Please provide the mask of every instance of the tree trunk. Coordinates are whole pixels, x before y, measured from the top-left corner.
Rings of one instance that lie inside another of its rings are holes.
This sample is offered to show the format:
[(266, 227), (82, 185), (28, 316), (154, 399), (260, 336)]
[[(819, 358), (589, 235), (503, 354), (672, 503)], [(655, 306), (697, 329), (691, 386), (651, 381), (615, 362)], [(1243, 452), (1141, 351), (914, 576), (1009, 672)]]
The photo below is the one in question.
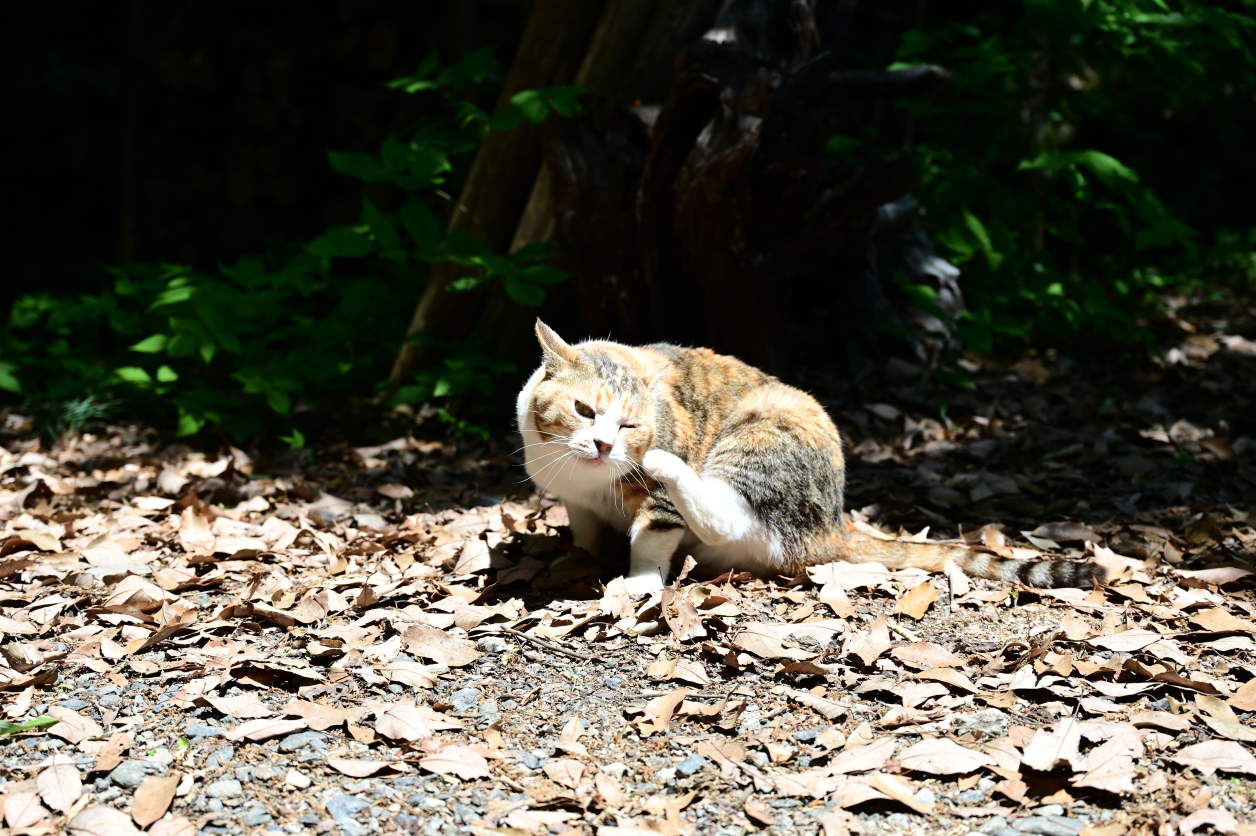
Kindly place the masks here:
[[(953, 267), (936, 258), (911, 217), (909, 155), (897, 151), (844, 164), (824, 153), (836, 116), (853, 101), (875, 97), (930, 94), (946, 87), (950, 76), (935, 66), (892, 72), (837, 69), (836, 51), (846, 33), (853, 4), (841, 3), (822, 40), (810, 0), (727, 0), (706, 35), (686, 48), (675, 62), (668, 97), (661, 107), (631, 107), (611, 96), (589, 95), (578, 118), (542, 126), (543, 144), (557, 199), (558, 238), (574, 273), (587, 333), (608, 333), (629, 342), (665, 340), (703, 344), (779, 372), (787, 371), (799, 348), (833, 350), (835, 331), (875, 341), (875, 329), (899, 332), (914, 349), (927, 332), (946, 332), (942, 323), (912, 308), (892, 276), (898, 270), (915, 282), (935, 286), (943, 308), (956, 317), (963, 306)], [(838, 326), (817, 327), (815, 309), (830, 308)]]
[[(481, 145), (447, 228), (479, 236), (498, 252), (510, 243), (542, 162), (533, 128), (524, 125), (513, 131), (489, 134)], [(515, 61), (507, 75), (497, 105), (498, 111), (510, 106), (511, 97), (523, 90), (570, 84), (582, 60), (603, 3), (594, 0), (537, 0), (524, 32)], [(479, 318), (485, 295), (482, 291), (458, 292), (447, 290), (448, 283), (465, 274), (465, 268), (445, 261), (434, 265), (407, 332), (407, 338), (424, 331), (438, 342), (464, 335)], [(425, 348), (407, 341), (402, 344), (389, 379), (394, 388), (402, 382), (407, 371), (422, 361)]]

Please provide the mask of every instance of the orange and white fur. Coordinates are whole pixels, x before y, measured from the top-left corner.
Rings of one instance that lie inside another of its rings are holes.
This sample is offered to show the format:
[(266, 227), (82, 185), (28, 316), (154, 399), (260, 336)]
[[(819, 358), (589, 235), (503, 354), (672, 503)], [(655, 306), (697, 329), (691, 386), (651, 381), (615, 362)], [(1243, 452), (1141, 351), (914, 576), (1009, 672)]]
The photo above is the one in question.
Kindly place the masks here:
[(517, 398), (517, 422), (523, 438), (527, 472), (538, 487), (564, 500), (576, 546), (598, 554), (608, 529), (629, 536), (631, 547), (627, 589), (636, 595), (662, 589), (677, 554), (689, 554), (700, 564), (723, 570), (746, 570), (765, 577), (798, 574), (806, 566), (842, 559), (943, 572), (953, 565), (970, 575), (1042, 587), (1086, 585), (1101, 576), (1093, 564), (1049, 560), (1020, 562), (951, 546), (871, 539), (851, 531), (843, 515), (844, 467), (841, 438), (830, 418), (812, 397), (740, 361), (705, 350), (658, 344), (635, 348), (608, 341), (588, 341), (572, 347), (538, 319), (536, 330), (544, 358)]

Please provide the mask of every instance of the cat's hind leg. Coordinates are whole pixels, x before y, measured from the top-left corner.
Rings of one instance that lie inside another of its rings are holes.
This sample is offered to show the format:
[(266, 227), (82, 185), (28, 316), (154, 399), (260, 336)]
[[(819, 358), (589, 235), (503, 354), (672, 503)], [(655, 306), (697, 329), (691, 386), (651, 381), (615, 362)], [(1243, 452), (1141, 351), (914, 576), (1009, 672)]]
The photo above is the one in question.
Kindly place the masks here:
[(762, 523), (745, 497), (729, 484), (718, 479), (702, 477), (678, 456), (664, 450), (650, 450), (643, 456), (642, 466), (649, 475), (666, 487), (668, 495), (690, 530), (705, 544), (715, 546), (757, 538), (762, 528)]

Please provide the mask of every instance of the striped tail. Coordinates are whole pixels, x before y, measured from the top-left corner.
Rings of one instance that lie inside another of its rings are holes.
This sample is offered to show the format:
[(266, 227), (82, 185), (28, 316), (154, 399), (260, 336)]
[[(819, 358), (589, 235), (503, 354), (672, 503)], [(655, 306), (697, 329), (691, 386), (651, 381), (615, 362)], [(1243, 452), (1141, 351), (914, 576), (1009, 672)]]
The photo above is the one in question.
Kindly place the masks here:
[(873, 562), (880, 563), (891, 569), (918, 568), (931, 572), (944, 573), (953, 565), (969, 576), (1004, 582), (1016, 582), (1033, 588), (1086, 587), (1105, 581), (1104, 569), (1091, 562), (1077, 562), (1055, 559), (1029, 560), (1012, 559), (952, 546), (896, 540), (883, 540), (856, 534), (844, 543), (842, 559), (856, 563)]

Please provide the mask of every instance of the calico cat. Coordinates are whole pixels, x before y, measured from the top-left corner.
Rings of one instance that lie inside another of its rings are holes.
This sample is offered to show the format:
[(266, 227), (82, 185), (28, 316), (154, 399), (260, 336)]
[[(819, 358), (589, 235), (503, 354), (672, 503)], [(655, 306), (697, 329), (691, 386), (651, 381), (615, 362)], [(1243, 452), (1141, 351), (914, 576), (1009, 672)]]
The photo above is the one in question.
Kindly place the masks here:
[(1012, 560), (951, 546), (872, 539), (852, 532), (843, 515), (844, 463), (840, 433), (819, 403), (807, 394), (731, 357), (666, 344), (632, 347), (608, 341), (590, 341), (571, 346), (538, 319), (536, 329), (544, 360), (517, 397), (517, 417), (526, 452), (526, 471), (538, 486), (559, 496), (566, 505), (575, 545), (597, 554), (607, 528), (629, 535), (631, 547), (627, 589), (636, 595), (662, 589), (678, 549), (694, 557), (698, 564), (724, 570), (746, 570), (765, 577), (799, 574), (806, 566), (841, 560), (943, 571), (952, 565), (973, 576), (1042, 587), (1083, 586), (1102, 579), (1102, 570), (1090, 563)]

